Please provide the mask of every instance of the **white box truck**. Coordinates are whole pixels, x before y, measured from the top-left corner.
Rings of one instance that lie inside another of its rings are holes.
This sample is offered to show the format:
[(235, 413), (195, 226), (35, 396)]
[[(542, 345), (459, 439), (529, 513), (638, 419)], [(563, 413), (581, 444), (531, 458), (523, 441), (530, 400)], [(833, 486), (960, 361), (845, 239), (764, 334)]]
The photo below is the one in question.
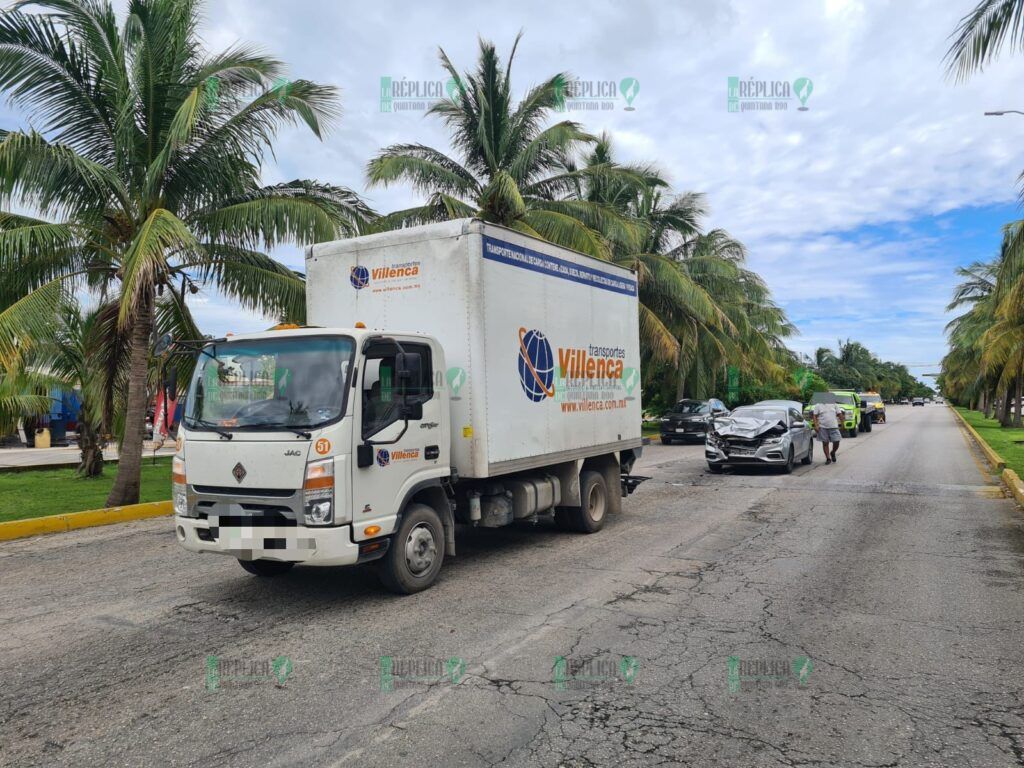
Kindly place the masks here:
[(458, 220), (311, 246), (306, 253), (308, 327), (285, 327), (205, 342), (198, 353), (172, 470), (176, 534), (185, 549), (234, 555), (248, 572), (264, 576), (284, 573), (295, 564), (333, 566), (377, 560), (383, 584), (403, 594), (423, 590), (433, 582), (445, 556), (455, 554), (455, 523), (495, 528), (548, 515), (563, 529), (595, 533), (642, 479), (630, 474), (641, 447), (637, 276), (626, 269), (479, 220)]

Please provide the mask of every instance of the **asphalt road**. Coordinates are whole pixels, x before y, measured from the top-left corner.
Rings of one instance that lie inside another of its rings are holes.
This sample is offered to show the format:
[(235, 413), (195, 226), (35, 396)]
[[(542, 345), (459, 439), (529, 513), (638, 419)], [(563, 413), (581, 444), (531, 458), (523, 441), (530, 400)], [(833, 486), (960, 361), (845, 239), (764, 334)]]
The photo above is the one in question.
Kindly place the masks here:
[[(842, 444), (839, 465), (802, 467), (789, 477), (756, 472), (707, 475), (700, 446), (650, 447), (643, 468), (652, 476), (598, 536), (560, 533), (548, 527), (464, 532), (435, 589), (405, 599), (381, 593), (370, 570), (297, 569), (283, 580), (256, 580), (228, 559), (180, 551), (166, 519), (0, 544), (0, 765), (399, 766), (569, 765), (820, 766), (1014, 766), (1024, 762), (1024, 518), (986, 474), (945, 406), (891, 407), (890, 423)], [(208, 674), (208, 656), (218, 656), (219, 679)]]

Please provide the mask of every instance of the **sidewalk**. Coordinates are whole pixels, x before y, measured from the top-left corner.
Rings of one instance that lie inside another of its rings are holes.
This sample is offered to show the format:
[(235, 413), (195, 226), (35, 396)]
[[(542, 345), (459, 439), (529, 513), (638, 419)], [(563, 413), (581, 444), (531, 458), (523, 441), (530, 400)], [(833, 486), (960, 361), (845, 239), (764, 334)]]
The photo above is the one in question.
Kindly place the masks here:
[[(0, 449), (0, 472), (31, 468), (60, 467), (65, 466), (74, 467), (80, 462), (80, 451), (77, 446), (41, 449), (29, 448), (20, 448)], [(118, 458), (117, 446), (111, 446), (104, 450), (104, 460), (116, 462)], [(174, 454), (174, 440), (170, 440), (155, 455), (160, 456), (170, 456)], [(146, 441), (143, 458), (153, 457), (153, 443)]]

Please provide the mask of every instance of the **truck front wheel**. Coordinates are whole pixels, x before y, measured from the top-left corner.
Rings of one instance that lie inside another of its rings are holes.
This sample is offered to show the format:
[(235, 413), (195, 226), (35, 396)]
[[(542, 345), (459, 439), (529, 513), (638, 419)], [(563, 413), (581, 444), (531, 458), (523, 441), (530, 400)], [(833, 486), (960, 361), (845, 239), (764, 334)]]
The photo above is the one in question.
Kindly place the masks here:
[(291, 562), (264, 560), (254, 560), (248, 561), (239, 559), (238, 561), (242, 568), (249, 573), (262, 577), (270, 577), (282, 575), (290, 571), (295, 564)]
[(599, 471), (587, 470), (580, 473), (580, 488), (581, 506), (565, 508), (564, 513), (568, 526), (572, 530), (587, 533), (593, 533), (599, 531), (603, 526), (607, 515), (608, 505), (608, 492), (604, 477)]
[(378, 563), (378, 575), (385, 587), (398, 594), (412, 594), (426, 589), (433, 584), (443, 562), (445, 550), (445, 542), (442, 521), (434, 509), (422, 504), (412, 504), (407, 507), (398, 531), (394, 536), (387, 553)]

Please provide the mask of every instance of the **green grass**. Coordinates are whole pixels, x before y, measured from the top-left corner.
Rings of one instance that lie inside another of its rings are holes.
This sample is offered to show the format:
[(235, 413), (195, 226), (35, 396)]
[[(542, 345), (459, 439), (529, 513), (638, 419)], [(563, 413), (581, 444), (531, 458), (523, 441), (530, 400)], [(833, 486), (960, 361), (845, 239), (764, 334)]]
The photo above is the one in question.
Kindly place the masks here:
[(1008, 468), (1012, 469), (1020, 475), (1024, 477), (1024, 429), (1012, 428), (1002, 428), (997, 420), (985, 418), (983, 414), (976, 411), (958, 407), (957, 410), (964, 418), (979, 434), (993, 450), (997, 452), (1004, 460)]
[[(117, 464), (108, 463), (104, 468), (104, 474), (98, 478), (83, 478), (78, 476), (73, 468), (0, 473), (0, 522), (103, 508), (117, 471)], [(170, 498), (171, 482), (170, 478), (171, 460), (169, 456), (155, 460), (143, 458), (140, 501), (145, 502), (166, 500)]]

